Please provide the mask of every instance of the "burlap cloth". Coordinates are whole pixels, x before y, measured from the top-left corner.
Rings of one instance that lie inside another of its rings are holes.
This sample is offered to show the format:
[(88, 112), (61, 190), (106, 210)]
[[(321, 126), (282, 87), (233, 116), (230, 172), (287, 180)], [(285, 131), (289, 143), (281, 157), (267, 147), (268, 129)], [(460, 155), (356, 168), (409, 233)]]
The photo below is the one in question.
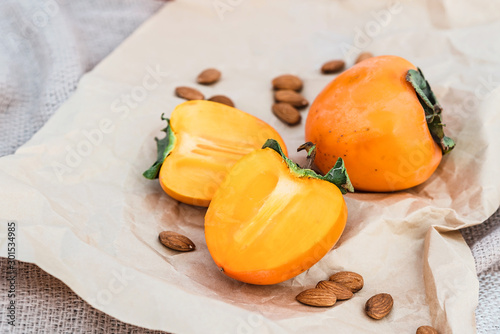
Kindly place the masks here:
[[(73, 92), (82, 74), (89, 70), (112, 50), (142, 22), (161, 6), (161, 2), (152, 0), (71, 0), (34, 0), (30, 1), (4, 0), (0, 4), (0, 33), (2, 37), (0, 45), (0, 122), (0, 156), (11, 154), (35, 133)], [(0, 333), (163, 333), (144, 329), (121, 322), (93, 308), (75, 294), (63, 283), (32, 264), (17, 262), (18, 274), (16, 287), (17, 315), (15, 328), (7, 324), (5, 308), (7, 303), (6, 258), (0, 258)], [(479, 305), (476, 311), (476, 317), (478, 333), (500, 333), (500, 210), (483, 224), (461, 231), (470, 247), (476, 262), (476, 268), (480, 284)]]

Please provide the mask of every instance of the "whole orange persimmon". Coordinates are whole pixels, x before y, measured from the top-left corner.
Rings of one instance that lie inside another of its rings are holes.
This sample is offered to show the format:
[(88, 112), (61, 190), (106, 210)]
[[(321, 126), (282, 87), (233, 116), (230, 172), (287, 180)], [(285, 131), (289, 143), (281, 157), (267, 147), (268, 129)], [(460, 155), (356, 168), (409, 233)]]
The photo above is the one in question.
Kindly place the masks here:
[(358, 190), (378, 192), (396, 191), (413, 187), (426, 181), (436, 169), (442, 159), (442, 155), (447, 153), (455, 146), (454, 141), (444, 135), (441, 114), (442, 109), (421, 71), (405, 59), (395, 56), (379, 56), (362, 61), (340, 75), (329, 84), (317, 97), (311, 107), (306, 121), (305, 134), (306, 140), (315, 143), (317, 148), (316, 165), (324, 173), (334, 165), (339, 156), (344, 160), (354, 188)]

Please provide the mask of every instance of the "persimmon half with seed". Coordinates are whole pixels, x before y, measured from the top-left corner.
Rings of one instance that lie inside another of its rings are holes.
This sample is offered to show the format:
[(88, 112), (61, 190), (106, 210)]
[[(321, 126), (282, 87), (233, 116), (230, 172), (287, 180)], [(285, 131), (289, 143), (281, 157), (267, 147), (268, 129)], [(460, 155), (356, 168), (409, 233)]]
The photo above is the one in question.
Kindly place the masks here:
[(311, 107), (307, 118), (305, 135), (307, 140), (317, 144), (316, 164), (323, 173), (334, 165), (337, 157), (343, 157), (355, 190), (381, 192), (401, 190), (421, 184), (429, 178), (440, 163), (442, 156), (452, 150), (455, 144), (443, 131), (441, 108), (422, 72), (405, 59), (395, 56), (381, 56), (367, 59), (357, 64), (334, 79), (317, 97)]
[(308, 269), (323, 257), (339, 239), (345, 227), (347, 216), (347, 208), (342, 193), (353, 190), (341, 158), (336, 164), (324, 177), (309, 169), (303, 169), (286, 157), (276, 140), (270, 139), (262, 148), (247, 155), (235, 164), (216, 192), (205, 216), (205, 237), (209, 251), (214, 261), (222, 272), (230, 277), (243, 282), (262, 285), (279, 283), (295, 276)]
[(243, 156), (253, 151), (261, 148), (268, 138), (272, 138), (285, 145), (279, 134), (271, 126), (259, 119), (238, 109), (219, 103), (201, 100), (183, 102), (175, 108), (170, 119), (162, 117), (168, 124), (164, 130), (166, 137), (160, 140), (156, 139), (158, 147), (158, 154), (157, 161), (143, 174), (146, 178), (153, 179), (158, 177), (162, 188), (167, 194), (183, 203), (201, 206), (208, 206), (215, 191), (233, 165)]

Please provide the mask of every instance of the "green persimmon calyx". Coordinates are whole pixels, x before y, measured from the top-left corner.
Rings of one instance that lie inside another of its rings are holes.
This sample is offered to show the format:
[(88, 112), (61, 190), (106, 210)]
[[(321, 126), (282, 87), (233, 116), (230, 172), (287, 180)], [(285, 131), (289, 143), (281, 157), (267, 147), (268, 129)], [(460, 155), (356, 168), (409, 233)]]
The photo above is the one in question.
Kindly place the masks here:
[(443, 155), (449, 153), (455, 146), (455, 142), (449, 137), (445, 136), (444, 129), (445, 124), (442, 121), (442, 108), (439, 104), (428, 82), (425, 78), (419, 67), (418, 71), (411, 69), (407, 71), (406, 79), (414, 88), (417, 94), (417, 96), (425, 112), (425, 117), (431, 134), (434, 140), (441, 148)]
[(307, 154), (307, 165), (304, 167), (307, 169), (311, 169), (312, 166), (314, 162), (314, 160), (316, 156), (316, 145), (311, 142), (306, 142), (297, 148), (297, 152), (299, 152), (303, 150), (306, 150)]
[[(299, 177), (310, 177), (330, 182), (338, 187), (342, 194), (346, 194), (348, 192), (354, 192), (354, 189), (347, 173), (343, 159), (339, 157), (334, 166), (330, 171), (323, 176), (308, 168), (302, 168), (296, 163), (295, 163), (284, 154), (278, 142), (273, 139), (268, 139), (261, 149), (270, 148), (277, 152), (287, 164), (291, 171)], [(308, 153), (309, 162), (314, 159), (316, 147), (313, 143), (308, 142), (299, 147), (298, 151), (305, 149)], [(309, 167), (312, 163), (308, 163)]]
[(166, 158), (170, 153), (174, 147), (176, 139), (174, 134), (170, 126), (170, 120), (162, 114), (161, 119), (166, 121), (168, 126), (161, 130), (167, 134), (163, 139), (154, 138), (157, 143), (157, 159), (151, 167), (143, 173), (143, 176), (147, 178), (152, 180), (157, 178), (161, 167), (163, 163)]

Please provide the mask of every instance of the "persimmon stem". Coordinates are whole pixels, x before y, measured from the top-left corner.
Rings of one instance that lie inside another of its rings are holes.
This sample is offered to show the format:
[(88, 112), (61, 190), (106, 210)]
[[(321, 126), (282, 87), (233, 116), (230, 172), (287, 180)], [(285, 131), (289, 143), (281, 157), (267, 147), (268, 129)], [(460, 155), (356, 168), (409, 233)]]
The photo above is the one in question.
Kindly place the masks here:
[(311, 168), (314, 162), (316, 154), (316, 145), (311, 142), (306, 142), (297, 148), (297, 152), (299, 152), (303, 150), (306, 150), (307, 154), (307, 165), (304, 167), (307, 169), (313, 169)]
[[(289, 159), (283, 152), (278, 142), (274, 139), (268, 139), (261, 149), (271, 149), (278, 153), (287, 164), (291, 171), (293, 173), (299, 177), (308, 177), (323, 180), (332, 183), (338, 187), (342, 194), (346, 194), (348, 192), (355, 192), (347, 173), (343, 160), (339, 157), (331, 170), (327, 174), (323, 175), (317, 174), (314, 170), (307, 168), (302, 168), (296, 163)], [(306, 143), (300, 146), (298, 150), (307, 150), (309, 160), (313, 162), (316, 149), (316, 146), (312, 143)]]
[(442, 120), (442, 109), (428, 82), (425, 78), (421, 70), (418, 67), (418, 71), (411, 69), (407, 72), (406, 79), (413, 87), (424, 110), (429, 130), (434, 140), (441, 148), (443, 155), (448, 153), (455, 147), (455, 143), (451, 138), (446, 136), (443, 129), (445, 125)]

